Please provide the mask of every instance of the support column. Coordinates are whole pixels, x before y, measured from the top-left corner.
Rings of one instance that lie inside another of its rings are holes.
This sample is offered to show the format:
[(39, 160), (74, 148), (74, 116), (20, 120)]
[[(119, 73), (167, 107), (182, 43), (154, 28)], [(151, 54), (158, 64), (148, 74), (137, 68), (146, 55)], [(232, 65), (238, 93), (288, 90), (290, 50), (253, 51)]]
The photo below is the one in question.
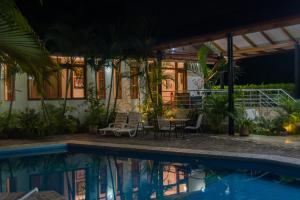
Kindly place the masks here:
[(220, 89), (222, 89), (223, 91), (224, 87), (224, 71), (221, 71), (220, 74)]
[[(233, 56), (233, 38), (232, 33), (228, 33), (227, 36), (227, 47), (228, 65), (228, 109), (230, 113), (233, 113), (234, 111), (234, 75)], [(230, 135), (234, 135), (234, 120), (232, 116), (229, 116), (228, 130), (228, 134)]]
[(300, 48), (298, 43), (295, 43), (294, 58), (294, 75), (295, 91), (295, 98), (299, 99), (300, 97), (300, 59), (299, 61)]

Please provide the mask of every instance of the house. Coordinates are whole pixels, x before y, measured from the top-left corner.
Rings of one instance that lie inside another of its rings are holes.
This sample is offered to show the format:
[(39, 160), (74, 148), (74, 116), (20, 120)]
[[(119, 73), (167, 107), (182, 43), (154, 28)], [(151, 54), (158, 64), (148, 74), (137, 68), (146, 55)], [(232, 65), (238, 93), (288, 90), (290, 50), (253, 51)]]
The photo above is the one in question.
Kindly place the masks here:
[[(146, 87), (145, 83), (146, 79), (143, 74), (144, 66), (133, 60), (128, 60), (120, 62), (121, 68), (121, 73), (113, 69), (110, 62), (97, 72), (96, 77), (94, 71), (83, 57), (74, 57), (52, 56), (53, 61), (58, 63), (62, 66), (61, 70), (50, 75), (49, 80), (50, 84), (46, 82), (44, 86), (45, 96), (45, 103), (57, 105), (62, 104), (65, 96), (69, 99), (67, 105), (76, 108), (72, 114), (77, 117), (82, 118), (84, 115), (85, 103), (87, 95), (87, 87), (90, 85), (95, 85), (95, 81), (97, 82), (98, 98), (103, 100), (106, 105), (111, 94), (111, 99), (117, 98), (117, 111), (128, 112), (133, 110), (138, 111), (145, 97)], [(184, 95), (187, 99), (190, 94), (187, 94), (188, 90), (192, 91), (204, 88), (201, 74), (185, 67), (184, 61), (172, 59), (162, 60), (161, 74), (163, 78), (154, 89), (162, 96), (163, 104), (174, 106), (176, 101)], [(26, 108), (32, 108), (37, 109), (41, 107), (41, 99), (37, 91), (33, 78), (24, 73), (17, 73), (14, 82), (9, 72), (9, 67), (3, 65), (1, 73), (0, 88), (0, 98), (2, 101), (0, 109), (2, 112), (9, 109), (11, 99), (14, 98), (13, 105), (13, 109), (18, 110), (22, 110)], [(66, 93), (67, 77), (70, 77), (69, 88), (67, 95)], [(72, 71), (65, 68), (72, 61)], [(120, 77), (119, 88), (117, 92), (117, 77)], [(15, 95), (13, 95), (13, 84), (15, 84)], [(152, 65), (151, 70), (158, 67)], [(112, 91), (110, 95), (110, 87), (112, 87)], [(110, 102), (113, 103), (112, 99)], [(191, 94), (193, 96), (196, 94)]]

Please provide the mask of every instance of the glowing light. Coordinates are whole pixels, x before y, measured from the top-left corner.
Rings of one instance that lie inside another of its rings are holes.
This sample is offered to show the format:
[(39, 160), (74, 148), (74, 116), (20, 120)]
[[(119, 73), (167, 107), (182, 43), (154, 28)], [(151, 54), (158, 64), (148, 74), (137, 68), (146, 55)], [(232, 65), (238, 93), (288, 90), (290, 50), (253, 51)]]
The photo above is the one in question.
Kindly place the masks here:
[(108, 200), (112, 200), (113, 199), (113, 195), (112, 194), (108, 194)]
[(175, 48), (171, 48), (171, 52), (172, 54), (175, 53)]
[(287, 133), (291, 133), (295, 131), (296, 127), (295, 124), (289, 123), (287, 125), (286, 123), (283, 127), (286, 131)]
[(184, 190), (186, 193), (187, 189), (187, 186), (185, 184), (184, 186)]
[(284, 142), (286, 144), (291, 144), (293, 142), (289, 139), (285, 139)]
[(201, 193), (202, 192), (205, 192), (205, 186), (204, 186), (200, 188)]
[(225, 191), (225, 194), (228, 195), (230, 194), (230, 189), (228, 185)]

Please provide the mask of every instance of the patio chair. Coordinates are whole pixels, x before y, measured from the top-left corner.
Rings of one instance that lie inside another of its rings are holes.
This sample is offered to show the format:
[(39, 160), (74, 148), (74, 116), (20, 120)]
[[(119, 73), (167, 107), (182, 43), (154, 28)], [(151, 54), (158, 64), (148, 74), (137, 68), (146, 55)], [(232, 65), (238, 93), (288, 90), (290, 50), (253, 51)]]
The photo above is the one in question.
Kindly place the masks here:
[(201, 125), (203, 117), (203, 114), (199, 114), (197, 120), (196, 125), (194, 126), (187, 126), (186, 125), (185, 130), (193, 131), (191, 130), (196, 131), (197, 134), (200, 129), (201, 132)]
[(127, 121), (127, 113), (116, 113), (115, 121), (114, 123), (110, 123), (108, 126), (108, 127), (100, 129), (99, 130), (100, 134), (102, 131), (102, 135), (106, 135), (107, 132), (113, 132), (119, 128), (121, 128), (125, 126)]
[(159, 131), (161, 134), (161, 136), (165, 136), (166, 131), (168, 134), (169, 132), (169, 137), (171, 136), (171, 132), (174, 131), (176, 131), (176, 129), (175, 125), (170, 124), (170, 122), (161, 117), (159, 117), (157, 118), (158, 122), (158, 127)]
[(128, 116), (128, 123), (126, 124), (122, 127), (115, 130), (114, 131), (115, 136), (120, 136), (124, 133), (128, 133), (129, 136), (132, 137), (136, 136), (138, 131), (141, 130), (142, 127), (141, 122), (141, 114), (137, 112), (130, 112)]

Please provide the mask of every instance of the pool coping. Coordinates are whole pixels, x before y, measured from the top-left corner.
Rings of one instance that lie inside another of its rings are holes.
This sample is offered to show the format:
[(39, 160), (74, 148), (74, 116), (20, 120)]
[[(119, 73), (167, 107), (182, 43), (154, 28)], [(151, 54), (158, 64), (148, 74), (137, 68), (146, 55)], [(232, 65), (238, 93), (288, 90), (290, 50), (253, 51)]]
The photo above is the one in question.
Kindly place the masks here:
[(130, 151), (132, 152), (137, 151), (141, 153), (151, 153), (168, 155), (179, 156), (188, 156), (205, 157), (225, 159), (243, 160), (250, 161), (256, 161), (263, 162), (286, 165), (296, 167), (300, 167), (300, 159), (286, 156), (274, 155), (234, 152), (193, 149), (170, 147), (163, 147), (143, 145), (131, 144), (125, 144), (102, 142), (80, 141), (76, 140), (64, 140), (66, 141), (54, 142), (46, 142), (30, 144), (14, 145), (4, 147), (0, 147), (0, 157), (7, 156), (16, 156), (25, 155), (29, 153), (33, 153), (38, 154), (42, 149), (47, 150), (47, 153), (51, 152), (56, 151), (66, 152), (69, 147), (84, 147), (107, 150), (122, 151)]

